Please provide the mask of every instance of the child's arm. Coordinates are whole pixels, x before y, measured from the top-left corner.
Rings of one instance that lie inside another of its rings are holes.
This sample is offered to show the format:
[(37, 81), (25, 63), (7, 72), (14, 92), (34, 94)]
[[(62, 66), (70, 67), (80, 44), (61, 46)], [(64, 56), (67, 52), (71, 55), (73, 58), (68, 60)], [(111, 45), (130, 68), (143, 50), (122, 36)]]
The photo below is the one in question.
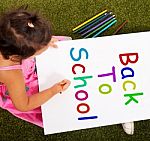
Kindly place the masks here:
[(45, 103), (47, 101), (56, 94), (67, 89), (69, 87), (70, 83), (70, 81), (68, 80), (64, 80), (56, 84), (50, 88), (39, 93), (35, 94), (31, 96), (27, 96), (26, 94), (25, 87), (24, 78), (22, 73), (21, 70), (12, 70), (14, 71), (10, 71), (6, 74), (5, 75), (5, 79), (4, 83), (5, 83), (8, 89), (10, 97), (11, 97), (13, 103), (18, 110), (25, 112), (25, 111), (29, 111), (38, 107)]

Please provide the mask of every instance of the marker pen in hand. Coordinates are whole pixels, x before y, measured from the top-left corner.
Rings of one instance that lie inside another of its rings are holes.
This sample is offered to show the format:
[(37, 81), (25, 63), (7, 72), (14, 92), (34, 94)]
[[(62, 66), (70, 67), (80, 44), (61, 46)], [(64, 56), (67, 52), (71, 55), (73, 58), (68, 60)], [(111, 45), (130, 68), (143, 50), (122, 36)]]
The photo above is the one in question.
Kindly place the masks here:
[[(62, 82), (60, 85), (61, 85), (62, 88), (63, 86), (67, 84)], [(62, 92), (59, 93), (62, 94)]]

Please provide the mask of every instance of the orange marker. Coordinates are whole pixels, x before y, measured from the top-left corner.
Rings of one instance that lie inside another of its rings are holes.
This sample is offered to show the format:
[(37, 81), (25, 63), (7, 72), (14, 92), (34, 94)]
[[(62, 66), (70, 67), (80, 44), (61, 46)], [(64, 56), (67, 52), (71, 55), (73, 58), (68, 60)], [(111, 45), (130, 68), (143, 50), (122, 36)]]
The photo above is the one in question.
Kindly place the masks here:
[(124, 26), (128, 21), (126, 20), (120, 25), (119, 26), (115, 32), (114, 31), (113, 35), (116, 35)]

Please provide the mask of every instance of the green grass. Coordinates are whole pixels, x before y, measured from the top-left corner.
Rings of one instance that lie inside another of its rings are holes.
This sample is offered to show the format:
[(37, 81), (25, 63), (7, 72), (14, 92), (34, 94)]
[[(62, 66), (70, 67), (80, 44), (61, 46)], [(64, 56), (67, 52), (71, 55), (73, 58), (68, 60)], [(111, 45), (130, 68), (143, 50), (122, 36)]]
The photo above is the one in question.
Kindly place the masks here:
[[(0, 12), (6, 11), (14, 7), (18, 7), (24, 4), (29, 4), (29, 9), (38, 11), (46, 18), (51, 22), (53, 29), (53, 34), (58, 35), (64, 35), (71, 36), (75, 39), (80, 37), (73, 34), (71, 30), (79, 24), (100, 12), (105, 9), (111, 11), (115, 14), (118, 21), (116, 24), (104, 33), (103, 36), (110, 35), (117, 29), (118, 25), (122, 23), (126, 18), (129, 22), (125, 26), (118, 34), (129, 33), (133, 32), (150, 31), (150, 0), (42, 0), (19, 0), (0, 0)], [(13, 116), (4, 110), (0, 109), (0, 140), (3, 141), (23, 141), (69, 141), (150, 141), (150, 121), (148, 120), (135, 122), (135, 135), (131, 136), (125, 134), (120, 124), (118, 125), (114, 125), (98, 128), (88, 129), (57, 134), (44, 136), (43, 129), (21, 120)]]

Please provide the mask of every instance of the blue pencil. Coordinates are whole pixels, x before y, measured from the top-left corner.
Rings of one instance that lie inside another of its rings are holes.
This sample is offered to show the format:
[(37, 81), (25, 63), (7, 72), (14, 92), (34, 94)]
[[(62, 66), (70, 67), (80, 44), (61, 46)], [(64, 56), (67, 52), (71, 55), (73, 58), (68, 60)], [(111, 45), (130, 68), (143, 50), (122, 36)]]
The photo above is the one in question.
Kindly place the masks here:
[[(89, 26), (87, 25), (89, 25), (96, 21), (101, 19), (102, 18), (107, 14), (108, 14), (108, 12), (107, 12), (101, 15), (89, 22), (79, 28), (72, 32), (75, 33), (79, 32), (80, 34), (80, 31), (87, 27)], [(109, 14), (110, 13), (111, 13), (110, 11)]]
[(108, 21), (114, 18), (116, 16), (114, 15), (113, 15), (109, 17), (95, 26), (92, 28), (88, 30), (82, 34), (81, 35), (83, 36), (90, 32), (99, 27)]
[(79, 33), (82, 33), (91, 27), (100, 22), (101, 22), (112, 14), (112, 12), (108, 12), (110, 13), (106, 13), (100, 17), (99, 17), (96, 19), (95, 19), (84, 28), (79, 31)]
[(91, 32), (87, 35), (83, 38), (87, 38), (93, 35), (95, 34), (93, 33), (96, 33), (104, 28), (116, 19), (114, 18), (110, 20), (105, 23), (99, 27), (95, 29), (95, 30)]
[(93, 36), (94, 39), (96, 37), (109, 28), (117, 22), (117, 20), (114, 20), (113, 22), (108, 25), (100, 31)]
[(107, 12), (107, 10), (105, 10), (101, 12), (91, 18), (79, 25), (72, 30), (74, 31), (86, 24), (94, 19)]

